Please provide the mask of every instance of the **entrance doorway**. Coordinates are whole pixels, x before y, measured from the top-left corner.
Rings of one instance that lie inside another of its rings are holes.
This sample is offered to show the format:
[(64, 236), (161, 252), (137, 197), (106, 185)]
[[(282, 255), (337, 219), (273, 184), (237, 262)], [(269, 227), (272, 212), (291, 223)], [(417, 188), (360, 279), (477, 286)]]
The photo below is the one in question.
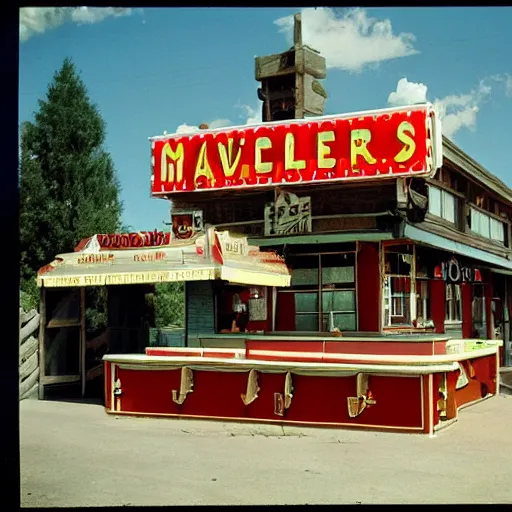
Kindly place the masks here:
[(154, 326), (153, 304), (148, 298), (152, 295), (153, 287), (146, 285), (123, 285), (110, 287), (64, 288), (43, 288), (41, 296), (40, 359), (40, 378), (39, 399), (64, 398), (73, 398), (104, 399), (103, 356), (106, 352), (117, 353), (142, 353), (149, 344), (149, 329)]

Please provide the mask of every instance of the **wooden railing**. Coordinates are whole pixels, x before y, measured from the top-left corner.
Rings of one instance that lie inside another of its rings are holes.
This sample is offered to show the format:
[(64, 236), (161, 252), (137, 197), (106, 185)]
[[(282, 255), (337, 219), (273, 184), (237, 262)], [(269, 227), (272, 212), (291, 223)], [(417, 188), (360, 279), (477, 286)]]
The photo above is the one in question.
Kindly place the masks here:
[(19, 353), (19, 398), (21, 400), (37, 392), (38, 387), (39, 373), (38, 335), (39, 331), (40, 314), (34, 309), (26, 313), (20, 307), (20, 321), (19, 342), (20, 346)]

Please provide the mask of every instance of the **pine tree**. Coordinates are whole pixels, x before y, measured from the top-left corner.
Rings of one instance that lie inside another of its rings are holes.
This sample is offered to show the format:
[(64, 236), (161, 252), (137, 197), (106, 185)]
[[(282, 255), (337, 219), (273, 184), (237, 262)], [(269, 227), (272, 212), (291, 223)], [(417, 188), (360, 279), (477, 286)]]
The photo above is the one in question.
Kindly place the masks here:
[(81, 239), (97, 233), (110, 233), (120, 230), (122, 206), (119, 196), (120, 189), (112, 159), (104, 148), (106, 126), (96, 105), (91, 102), (86, 88), (70, 59), (65, 59), (63, 65), (55, 74), (48, 88), (45, 100), (41, 100), (33, 122), (24, 122), (21, 131), (20, 186), (20, 230), (22, 290), (33, 295), (37, 270), (54, 259), (56, 254), (71, 252)]

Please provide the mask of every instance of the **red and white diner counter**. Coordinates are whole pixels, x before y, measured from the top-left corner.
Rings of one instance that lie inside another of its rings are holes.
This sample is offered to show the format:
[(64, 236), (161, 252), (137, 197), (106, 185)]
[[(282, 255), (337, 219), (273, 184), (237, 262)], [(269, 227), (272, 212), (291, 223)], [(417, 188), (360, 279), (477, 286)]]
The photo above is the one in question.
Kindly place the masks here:
[(104, 355), (106, 411), (113, 414), (199, 418), (334, 427), (355, 427), (431, 434), (436, 430), (457, 420), (461, 408), (497, 394), (499, 389), (499, 340), (453, 340), (448, 337), (427, 335), (352, 337), (255, 335), (216, 335), (242, 344), (243, 348), (146, 348), (145, 354)]

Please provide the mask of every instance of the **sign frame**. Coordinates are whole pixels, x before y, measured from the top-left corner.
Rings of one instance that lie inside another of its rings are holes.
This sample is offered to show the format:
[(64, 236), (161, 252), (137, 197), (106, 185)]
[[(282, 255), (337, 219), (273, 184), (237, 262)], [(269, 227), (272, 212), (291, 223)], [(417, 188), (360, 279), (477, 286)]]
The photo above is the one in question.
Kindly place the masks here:
[[(440, 119), (434, 106), (429, 103), (336, 115), (203, 130), (189, 134), (169, 134), (150, 137), (152, 158), (151, 173), (151, 196), (167, 198), (185, 193), (265, 189), (281, 186), (314, 185), (377, 180), (402, 177), (431, 177), (442, 164), (442, 136)], [(395, 148), (388, 161), (381, 149), (389, 147), (390, 140)], [(323, 140), (314, 140), (320, 132), (331, 133)], [(373, 160), (369, 147), (380, 148)], [(390, 132), (383, 128), (378, 132), (376, 126), (388, 127), (384, 123), (389, 120)], [(262, 156), (266, 152), (271, 155), (265, 163)], [(375, 128), (373, 135), (369, 127)]]

